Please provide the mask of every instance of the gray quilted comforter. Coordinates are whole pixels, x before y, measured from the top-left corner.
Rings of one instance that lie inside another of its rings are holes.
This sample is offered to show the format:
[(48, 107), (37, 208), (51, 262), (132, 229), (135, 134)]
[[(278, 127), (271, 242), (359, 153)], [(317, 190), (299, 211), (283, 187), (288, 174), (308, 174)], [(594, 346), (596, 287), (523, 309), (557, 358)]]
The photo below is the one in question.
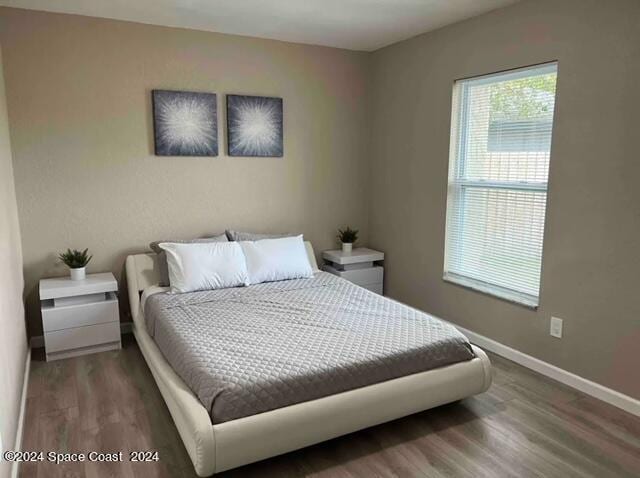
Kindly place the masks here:
[(267, 283), (246, 287), (181, 294), (160, 293), (149, 296), (145, 306), (145, 318), (148, 331), (172, 367), (210, 411), (213, 423), (220, 423), (458, 362), (472, 359), (474, 355), (468, 340), (452, 326), (417, 310), (380, 296), (327, 273), (318, 271), (313, 278)]

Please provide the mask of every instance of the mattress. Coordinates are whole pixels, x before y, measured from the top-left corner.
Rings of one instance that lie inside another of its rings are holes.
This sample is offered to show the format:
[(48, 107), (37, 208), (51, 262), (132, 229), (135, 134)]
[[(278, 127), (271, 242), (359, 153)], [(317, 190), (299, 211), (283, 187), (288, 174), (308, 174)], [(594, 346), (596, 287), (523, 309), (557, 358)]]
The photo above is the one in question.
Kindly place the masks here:
[(180, 294), (170, 294), (159, 289), (145, 295), (144, 316), (147, 330), (168, 362), (210, 413), (213, 424), (245, 417), (462, 361), (470, 360), (475, 356), (467, 339), (451, 325), (417, 310), (376, 294), (326, 272), (316, 272), (313, 278), (267, 283), (244, 287)]

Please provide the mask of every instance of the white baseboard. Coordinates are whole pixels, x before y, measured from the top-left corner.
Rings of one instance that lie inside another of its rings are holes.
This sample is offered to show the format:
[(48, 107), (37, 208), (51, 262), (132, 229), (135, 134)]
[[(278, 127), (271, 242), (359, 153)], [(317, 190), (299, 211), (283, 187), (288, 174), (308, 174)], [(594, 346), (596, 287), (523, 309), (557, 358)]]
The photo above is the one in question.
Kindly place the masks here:
[[(40, 336), (35, 336), (31, 337), (30, 341), (30, 345), (32, 349), (40, 348), (44, 348), (44, 338), (41, 334)], [(133, 332), (133, 322), (121, 322), (120, 325), (121, 330), (121, 334), (128, 334)]]
[[(640, 401), (634, 398), (584, 378), (507, 346), (489, 338), (452, 323), (450, 323), (468, 337), (470, 341), (478, 346), (562, 383), (640, 417)], [(37, 348), (45, 346), (43, 336), (31, 337), (31, 348)], [(121, 332), (124, 334), (132, 332), (132, 322), (121, 323)]]
[[(24, 425), (29, 378), (31, 359), (31, 348), (29, 348), (27, 353), (26, 362), (24, 368), (24, 374), (22, 391), (18, 422), (14, 444), (14, 451), (22, 451), (22, 441), (24, 429)], [(15, 461), (12, 465), (11, 472), (11, 478), (17, 478), (19, 473), (19, 462)]]
[(582, 392), (640, 417), (640, 400), (631, 397), (567, 371), (486, 337), (452, 323), (458, 330), (468, 337), (471, 342), (480, 347), (503, 357)]

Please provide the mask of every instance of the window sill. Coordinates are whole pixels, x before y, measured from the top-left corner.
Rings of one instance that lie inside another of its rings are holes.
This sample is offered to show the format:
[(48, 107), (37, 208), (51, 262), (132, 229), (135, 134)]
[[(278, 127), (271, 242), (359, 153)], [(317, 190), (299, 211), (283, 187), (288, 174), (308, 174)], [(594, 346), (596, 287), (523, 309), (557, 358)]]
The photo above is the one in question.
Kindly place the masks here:
[(503, 300), (534, 310), (538, 310), (539, 302), (539, 298), (525, 294), (516, 292), (502, 287), (489, 284), (452, 273), (445, 273), (443, 277), (444, 281), (460, 286)]

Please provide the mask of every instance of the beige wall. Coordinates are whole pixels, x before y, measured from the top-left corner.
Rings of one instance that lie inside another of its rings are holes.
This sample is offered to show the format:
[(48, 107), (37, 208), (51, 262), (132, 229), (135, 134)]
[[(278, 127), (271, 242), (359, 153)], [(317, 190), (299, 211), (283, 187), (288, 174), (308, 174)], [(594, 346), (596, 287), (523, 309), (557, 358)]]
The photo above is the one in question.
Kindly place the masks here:
[[(640, 102), (640, 1), (538, 0), (524, 2), (368, 54), (74, 16), (0, 9), (0, 40), (3, 44), (17, 192), (22, 231), (29, 319), (32, 336), (41, 334), (36, 287), (38, 278), (66, 273), (56, 264), (55, 253), (66, 247), (89, 247), (95, 255), (90, 271), (112, 270), (120, 277), (125, 254), (143, 249), (149, 240), (191, 236), (233, 228), (278, 231), (303, 231), (319, 250), (333, 245), (334, 228), (349, 223), (363, 230), (363, 241), (387, 252), (386, 290), (394, 297), (566, 369), (630, 395), (640, 398), (640, 381), (629, 371), (640, 337), (640, 253), (640, 210), (637, 106)], [(533, 311), (443, 282), (442, 276), (451, 92), (454, 79), (559, 59), (557, 116), (552, 155), (540, 309)], [(223, 154), (215, 159), (153, 157), (150, 91), (155, 87), (218, 92), (219, 96), (219, 142), (224, 145), (224, 93), (240, 93), (282, 96), (285, 104), (285, 157), (281, 159), (228, 158)], [(550, 315), (566, 319), (563, 340), (548, 335)]]
[[(2, 57), (0, 53), (0, 435), (3, 450), (14, 448), (24, 375), (24, 368), (27, 355), (27, 341), (22, 300), (23, 280), (20, 234), (16, 201), (5, 93), (4, 77), (2, 73)], [(0, 459), (0, 477), (9, 476), (10, 463)]]
[[(394, 297), (546, 361), (640, 399), (640, 381), (636, 366), (640, 331), (640, 177), (638, 108), (640, 103), (640, 3), (636, 1), (567, 0), (527, 1), (383, 49), (373, 54), (373, 99), (372, 146), (372, 176), (369, 232), (371, 244), (387, 252), (386, 290)], [(442, 281), (451, 96), (454, 79), (558, 59), (559, 63), (555, 128), (552, 148), (540, 309), (534, 312)], [(564, 339), (549, 337), (549, 316), (564, 318)]]
[[(126, 254), (143, 250), (151, 240), (194, 236), (234, 228), (261, 231), (301, 231), (319, 250), (333, 246), (336, 228), (348, 223), (361, 229), (366, 240), (367, 211), (366, 144), (367, 113), (366, 88), (368, 61), (365, 53), (122, 22), (11, 9), (0, 9), (0, 38), (5, 50), (5, 67), (18, 201), (21, 220), (29, 327), (31, 335), (41, 335), (36, 286), (39, 278), (66, 274), (64, 268), (56, 265), (56, 253), (66, 247), (89, 248), (94, 255), (88, 272), (112, 270), (120, 277)], [(162, 158), (154, 156), (150, 91), (155, 88), (217, 92), (218, 96), (219, 138), (221, 154), (218, 158)], [(284, 158), (232, 158), (225, 156), (225, 92), (283, 97), (284, 101)]]

